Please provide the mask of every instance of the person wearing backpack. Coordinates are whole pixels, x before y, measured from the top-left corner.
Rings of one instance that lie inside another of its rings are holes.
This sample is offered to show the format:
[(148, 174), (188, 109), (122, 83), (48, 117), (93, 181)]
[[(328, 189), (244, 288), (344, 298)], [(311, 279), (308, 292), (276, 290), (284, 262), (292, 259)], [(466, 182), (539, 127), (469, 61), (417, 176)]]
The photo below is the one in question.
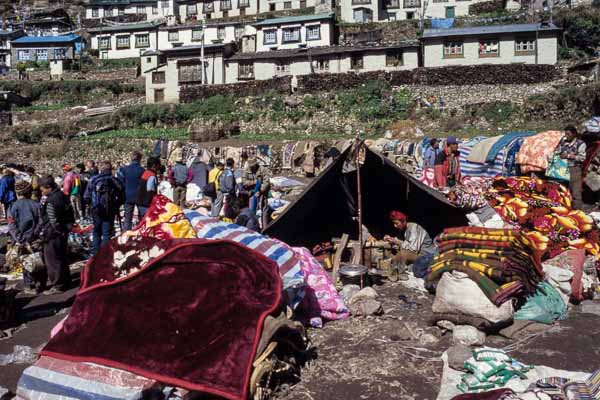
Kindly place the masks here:
[[(121, 173), (117, 173), (118, 178), (124, 187), (125, 191), (124, 220), (123, 225), (124, 225), (123, 230), (131, 230), (132, 228), (134, 209), (136, 205), (138, 188), (139, 188), (144, 169), (141, 165), (142, 155), (139, 151), (133, 151), (131, 159), (131, 163), (122, 169)], [(138, 215), (139, 213), (139, 207), (138, 209)]]
[(46, 267), (48, 276), (48, 285), (52, 287), (43, 294), (54, 294), (68, 290), (71, 284), (71, 279), (68, 261), (68, 235), (75, 221), (73, 209), (68, 197), (62, 191), (56, 183), (53, 177), (49, 175), (40, 179), (39, 183), (42, 194), (45, 198), (41, 205), (39, 231), (39, 236), (42, 241), (42, 258)]
[(184, 163), (182, 159), (178, 159), (176, 163), (171, 169), (168, 176), (171, 185), (173, 189), (173, 202), (183, 209), (185, 205), (187, 193), (187, 185), (193, 180), (193, 176), (192, 172)]
[(82, 190), (81, 177), (73, 170), (72, 166), (68, 164), (63, 164), (63, 172), (65, 172), (63, 183), (63, 193), (69, 197), (71, 203), (75, 213), (75, 217), (76, 221), (80, 220), (83, 216), (81, 196), (82, 196)]
[(89, 183), (84, 197), (91, 205), (91, 213), (93, 221), (93, 244), (92, 255), (96, 255), (102, 245), (106, 244), (110, 240), (114, 233), (114, 228), (115, 218), (118, 214), (121, 206), (124, 202), (124, 190), (119, 180), (114, 177), (112, 173), (112, 165), (109, 161), (105, 161), (100, 164), (101, 168), (100, 174), (93, 177)]
[(235, 197), (236, 193), (236, 179), (234, 173), (235, 162), (231, 157), (226, 160), (225, 168), (219, 179), (219, 190), (217, 194), (217, 200), (219, 200), (219, 193), (222, 200), (222, 203), (226, 209), (228, 203), (232, 201)]
[(148, 210), (154, 197), (157, 193), (158, 189), (158, 179), (157, 174), (161, 169), (160, 159), (153, 157), (149, 157), (147, 160), (147, 167), (140, 179), (140, 183), (138, 188), (136, 204), (138, 205), (139, 218), (140, 220), (144, 217)]

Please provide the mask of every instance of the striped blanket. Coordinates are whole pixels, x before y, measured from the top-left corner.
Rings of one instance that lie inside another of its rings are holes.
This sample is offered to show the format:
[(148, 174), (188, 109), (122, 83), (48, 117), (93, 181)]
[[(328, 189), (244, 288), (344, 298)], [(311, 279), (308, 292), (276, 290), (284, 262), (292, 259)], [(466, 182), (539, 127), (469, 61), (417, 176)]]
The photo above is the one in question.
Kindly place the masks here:
[(485, 137), (477, 137), (469, 141), (461, 144), (460, 144), (459, 148), (461, 168), (461, 173), (463, 177), (473, 176), (494, 177), (498, 175), (503, 175), (504, 171), (504, 163), (507, 151), (506, 148), (502, 148), (497, 154), (493, 163), (481, 163), (473, 162), (468, 160), (474, 147), (480, 142), (488, 138)]

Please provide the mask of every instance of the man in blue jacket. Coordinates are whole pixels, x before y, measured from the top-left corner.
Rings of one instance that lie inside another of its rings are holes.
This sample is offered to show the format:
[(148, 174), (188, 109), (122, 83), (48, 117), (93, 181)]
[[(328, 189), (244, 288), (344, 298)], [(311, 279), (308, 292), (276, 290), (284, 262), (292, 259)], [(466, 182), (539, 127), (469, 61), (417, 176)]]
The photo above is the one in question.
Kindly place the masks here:
[(141, 177), (144, 172), (144, 168), (141, 166), (142, 154), (137, 151), (133, 151), (131, 159), (131, 163), (119, 171), (118, 178), (124, 188), (125, 192), (124, 217), (123, 226), (123, 230), (131, 230), (134, 210), (136, 205), (138, 189), (141, 181)]
[(13, 171), (7, 168), (8, 169), (4, 169), (2, 178), (0, 180), (0, 201), (4, 208), (4, 215), (6, 219), (8, 216), (8, 212), (10, 207), (17, 199), (15, 189), (15, 179)]

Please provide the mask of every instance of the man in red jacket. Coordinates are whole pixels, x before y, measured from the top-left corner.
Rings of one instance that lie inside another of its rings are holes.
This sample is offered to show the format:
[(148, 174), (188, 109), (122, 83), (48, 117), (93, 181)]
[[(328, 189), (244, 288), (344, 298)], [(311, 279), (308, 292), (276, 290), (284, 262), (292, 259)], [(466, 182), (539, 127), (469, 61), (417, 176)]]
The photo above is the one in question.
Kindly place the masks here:
[(445, 189), (453, 186), (460, 182), (460, 164), (457, 138), (453, 136), (449, 136), (447, 139), (447, 143), (442, 152), (437, 155), (434, 168), (435, 170), (435, 183), (438, 189)]

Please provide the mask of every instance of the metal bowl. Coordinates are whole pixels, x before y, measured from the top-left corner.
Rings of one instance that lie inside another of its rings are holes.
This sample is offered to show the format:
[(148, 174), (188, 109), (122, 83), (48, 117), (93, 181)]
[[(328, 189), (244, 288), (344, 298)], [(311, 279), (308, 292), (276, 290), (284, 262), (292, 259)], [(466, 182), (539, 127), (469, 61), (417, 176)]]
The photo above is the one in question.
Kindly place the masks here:
[(340, 267), (339, 274), (344, 277), (350, 278), (363, 276), (367, 274), (368, 270), (369, 269), (365, 266), (358, 264), (347, 264)]

